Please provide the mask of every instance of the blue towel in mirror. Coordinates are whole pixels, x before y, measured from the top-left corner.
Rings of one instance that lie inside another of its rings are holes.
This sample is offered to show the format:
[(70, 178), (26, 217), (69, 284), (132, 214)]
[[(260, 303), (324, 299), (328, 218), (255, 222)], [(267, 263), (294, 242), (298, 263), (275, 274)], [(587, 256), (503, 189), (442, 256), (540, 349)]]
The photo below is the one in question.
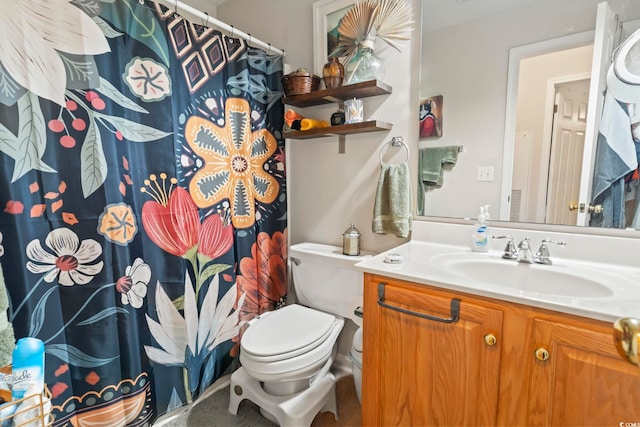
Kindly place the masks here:
[(604, 208), (601, 214), (591, 214), (589, 225), (593, 227), (622, 228), (626, 227), (624, 203), (624, 177), (638, 167), (638, 160), (636, 148), (631, 130), (631, 124), (627, 109), (627, 105), (616, 100), (608, 91), (605, 95), (603, 110), (598, 134), (594, 172), (593, 176), (592, 205), (600, 205)]

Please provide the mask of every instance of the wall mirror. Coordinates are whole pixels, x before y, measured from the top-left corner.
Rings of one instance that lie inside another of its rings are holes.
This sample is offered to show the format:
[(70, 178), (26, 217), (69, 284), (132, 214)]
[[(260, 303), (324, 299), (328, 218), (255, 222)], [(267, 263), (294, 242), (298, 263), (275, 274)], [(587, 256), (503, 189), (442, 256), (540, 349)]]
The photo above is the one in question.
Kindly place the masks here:
[(423, 199), (419, 195), (418, 218), (475, 218), (481, 205), (488, 205), (492, 220), (520, 223), (593, 227), (592, 216), (600, 213), (596, 205), (591, 205), (591, 189), (599, 120), (602, 114), (607, 71), (617, 46), (640, 27), (640, 2), (635, 0), (538, 0), (424, 0), (422, 4), (422, 49), (420, 99), (438, 99), (442, 105), (421, 104), (421, 116), (428, 114), (438, 119), (439, 136), (420, 136), (419, 148), (453, 157), (435, 165), (423, 158), (419, 169), (440, 175), (440, 185), (426, 185)]

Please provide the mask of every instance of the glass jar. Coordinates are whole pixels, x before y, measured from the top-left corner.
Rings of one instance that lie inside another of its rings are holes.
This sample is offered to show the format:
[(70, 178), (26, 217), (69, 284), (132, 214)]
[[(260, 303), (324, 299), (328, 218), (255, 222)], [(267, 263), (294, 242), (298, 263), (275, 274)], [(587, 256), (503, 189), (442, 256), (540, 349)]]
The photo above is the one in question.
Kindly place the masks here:
[(324, 65), (323, 70), (323, 79), (326, 89), (330, 89), (335, 88), (341, 86), (343, 81), (345, 72), (344, 67), (339, 61), (336, 57), (329, 58), (329, 62)]
[(344, 232), (343, 237), (343, 254), (351, 256), (358, 256), (360, 253), (360, 233), (358, 229), (352, 224), (351, 224), (349, 228)]
[(359, 43), (354, 55), (346, 65), (345, 70), (346, 83), (350, 84), (372, 80), (382, 80), (384, 77), (384, 63), (375, 55), (374, 48), (375, 38), (371, 37)]

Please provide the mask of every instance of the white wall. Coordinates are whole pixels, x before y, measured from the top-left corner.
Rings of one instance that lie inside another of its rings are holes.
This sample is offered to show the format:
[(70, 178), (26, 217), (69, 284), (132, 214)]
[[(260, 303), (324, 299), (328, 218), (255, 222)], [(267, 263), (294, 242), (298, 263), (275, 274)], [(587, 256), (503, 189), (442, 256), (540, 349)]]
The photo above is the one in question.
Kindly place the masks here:
[[(414, 177), (417, 163), (415, 155), (417, 147), (418, 87), (420, 50), (420, 0), (412, 0), (416, 25), (411, 41), (404, 42), (401, 53), (389, 48), (378, 49), (377, 53), (384, 60), (386, 67), (386, 83), (392, 86), (393, 94), (364, 99), (365, 119), (374, 117), (394, 124), (392, 131), (346, 136), (346, 153), (338, 154), (338, 137), (303, 140), (288, 140), (287, 175), (289, 204), (289, 243), (311, 241), (341, 246), (343, 233), (352, 222), (362, 232), (362, 249), (378, 252), (388, 249), (406, 241), (391, 235), (377, 235), (371, 232), (371, 225), (375, 191), (379, 172), (379, 148), (393, 136), (403, 136), (412, 151), (410, 163)], [(301, 67), (313, 70), (313, 0), (234, 0), (218, 6), (218, 18), (273, 45), (286, 51), (285, 61), (294, 69)], [(300, 110), (305, 116), (326, 119), (337, 109), (337, 104)], [(404, 159), (404, 152), (388, 150), (393, 155), (386, 160), (395, 161)]]
[[(527, 214), (523, 219), (528, 222), (543, 222), (547, 180), (542, 178), (547, 176), (549, 160), (549, 145), (544, 145), (544, 135), (545, 115), (548, 111), (547, 100), (547, 86), (550, 79), (570, 76), (589, 75), (591, 71), (593, 52), (593, 44), (573, 49), (525, 59), (521, 61), (518, 94), (516, 132), (531, 132), (533, 136), (531, 157), (529, 162), (531, 175), (541, 179), (530, 179), (529, 184), (529, 199), (527, 204), (529, 208)], [(543, 212), (540, 220), (536, 217), (538, 212)], [(514, 176), (520, 172), (514, 167)]]
[[(431, 32), (426, 27), (423, 43), (421, 96), (444, 95), (443, 136), (437, 139), (420, 140), (420, 146), (463, 145), (465, 150), (458, 158), (457, 164), (445, 174), (443, 188), (428, 192), (425, 200), (426, 214), (432, 216), (459, 217), (475, 217), (480, 205), (491, 204), (493, 217), (497, 218), (500, 190), (506, 102), (507, 71), (510, 48), (593, 29), (595, 22), (597, 0), (542, 0), (483, 18)], [(480, 182), (476, 180), (478, 166), (495, 166), (494, 182)], [(546, 2), (549, 7), (539, 7)]]

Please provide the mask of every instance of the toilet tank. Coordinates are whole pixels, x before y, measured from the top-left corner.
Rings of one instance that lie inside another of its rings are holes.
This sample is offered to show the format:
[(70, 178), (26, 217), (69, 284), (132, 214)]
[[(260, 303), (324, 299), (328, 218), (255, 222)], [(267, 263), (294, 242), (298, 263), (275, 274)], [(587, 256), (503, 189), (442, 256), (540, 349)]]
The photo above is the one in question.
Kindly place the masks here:
[(349, 256), (342, 254), (342, 247), (313, 243), (300, 243), (290, 247), (289, 254), (293, 276), (293, 283), (298, 302), (303, 305), (346, 318), (355, 320), (354, 309), (362, 305), (363, 295), (363, 273), (354, 269), (354, 264), (371, 257), (372, 253), (361, 252), (360, 256)]

